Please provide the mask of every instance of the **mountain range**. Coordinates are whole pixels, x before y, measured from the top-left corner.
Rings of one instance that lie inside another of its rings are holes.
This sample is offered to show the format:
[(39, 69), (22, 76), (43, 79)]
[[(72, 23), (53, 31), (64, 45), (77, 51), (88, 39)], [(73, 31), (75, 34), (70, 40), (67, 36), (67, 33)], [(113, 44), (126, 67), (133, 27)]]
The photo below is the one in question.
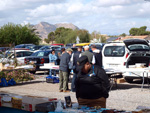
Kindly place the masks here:
[(58, 28), (60, 27), (69, 28), (75, 30), (75, 29), (79, 29), (79, 28), (71, 23), (59, 23), (52, 25), (54, 24), (50, 24), (46, 22), (40, 22), (39, 24), (33, 25), (32, 24), (33, 28), (37, 29), (36, 30), (36, 32), (38, 32), (40, 37), (42, 38), (40, 39), (44, 39), (47, 38), (49, 33), (54, 31)]

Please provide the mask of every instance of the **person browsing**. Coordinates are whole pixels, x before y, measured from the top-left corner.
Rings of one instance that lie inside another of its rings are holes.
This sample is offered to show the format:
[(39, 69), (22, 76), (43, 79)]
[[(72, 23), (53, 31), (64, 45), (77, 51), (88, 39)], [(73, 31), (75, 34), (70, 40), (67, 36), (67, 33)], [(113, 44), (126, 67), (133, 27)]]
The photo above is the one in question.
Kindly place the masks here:
[(92, 65), (88, 60), (88, 57), (86, 56), (82, 56), (78, 59), (77, 63), (79, 65), (77, 66), (78, 70), (80, 70), (77, 75), (77, 78), (75, 83), (76, 89), (76, 97), (79, 104), (80, 105), (86, 105), (90, 107), (99, 106), (103, 107), (101, 108), (106, 108), (106, 100), (109, 96), (109, 92), (108, 94), (110, 88), (110, 84), (109, 79), (104, 69), (96, 65)]

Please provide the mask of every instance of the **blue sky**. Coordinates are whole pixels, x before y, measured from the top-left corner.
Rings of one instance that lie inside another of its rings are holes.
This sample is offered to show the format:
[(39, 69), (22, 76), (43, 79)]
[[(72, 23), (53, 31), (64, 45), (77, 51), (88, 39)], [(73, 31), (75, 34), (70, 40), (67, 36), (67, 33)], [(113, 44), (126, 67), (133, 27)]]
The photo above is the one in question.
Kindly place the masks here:
[(116, 35), (124, 33), (129, 34), (129, 30), (134, 27), (148, 26), (147, 30), (150, 30), (150, 9), (149, 11), (150, 4), (150, 0), (0, 0), (0, 26), (2, 26), (7, 23), (10, 22), (17, 24), (24, 24), (29, 23), (34, 25), (39, 23), (40, 22), (47, 22), (51, 24), (62, 23), (71, 23), (77, 26), (81, 29), (85, 29), (89, 31), (90, 33), (94, 31), (100, 32), (102, 34), (112, 35)]

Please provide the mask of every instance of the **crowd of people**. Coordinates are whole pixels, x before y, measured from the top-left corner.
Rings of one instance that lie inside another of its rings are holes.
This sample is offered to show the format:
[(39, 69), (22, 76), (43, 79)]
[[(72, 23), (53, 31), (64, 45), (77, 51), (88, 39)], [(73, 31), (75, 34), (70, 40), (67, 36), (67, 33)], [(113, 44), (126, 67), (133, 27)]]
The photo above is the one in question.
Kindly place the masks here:
[[(92, 52), (89, 51), (89, 46), (85, 46), (83, 52), (83, 49), (80, 45), (77, 49), (77, 52), (72, 52), (74, 51), (70, 48), (67, 49), (63, 48), (61, 50), (62, 53), (60, 57), (59, 72), (59, 92), (70, 92), (68, 85), (69, 79), (70, 71), (73, 70), (73, 76), (72, 80), (71, 89), (72, 92), (76, 92), (76, 97), (78, 101), (79, 105), (85, 105), (90, 107), (99, 106), (103, 107), (104, 109), (106, 106), (106, 100), (109, 96), (109, 91), (110, 85), (108, 77), (105, 71), (102, 67), (102, 55), (100, 50), (95, 47), (97, 46), (93, 45), (91, 47)], [(52, 60), (56, 58), (54, 52), (52, 52), (51, 55), (49, 55), (50, 62), (55, 62)]]

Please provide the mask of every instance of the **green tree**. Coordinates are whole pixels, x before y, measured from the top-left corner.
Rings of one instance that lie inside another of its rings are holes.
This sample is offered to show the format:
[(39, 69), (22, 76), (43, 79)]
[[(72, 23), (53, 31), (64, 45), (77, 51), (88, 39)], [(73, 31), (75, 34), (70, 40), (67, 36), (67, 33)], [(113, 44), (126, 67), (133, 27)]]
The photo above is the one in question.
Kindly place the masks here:
[[(80, 39), (80, 43), (85, 42), (89, 42), (91, 37), (91, 36), (87, 30), (73, 30), (69, 28), (59, 27), (61, 28), (58, 28), (54, 31), (56, 32), (51, 33), (53, 32), (49, 33), (48, 37), (49, 38), (44, 40), (48, 43), (49, 43), (49, 42), (53, 40), (54, 41), (57, 43), (61, 43), (65, 44), (70, 43), (76, 43), (76, 41), (77, 35)], [(52, 40), (51, 39), (52, 37)]]
[(139, 35), (146, 35), (150, 34), (149, 30), (148, 32), (147, 30), (146, 32), (147, 26), (143, 26), (139, 28), (131, 28), (129, 31), (130, 35), (134, 36)]
[(106, 36), (101, 35), (100, 40), (101, 38), (101, 43), (106, 43)]
[(130, 35), (134, 36), (138, 34), (139, 30), (138, 28), (131, 28), (129, 31)]
[(29, 25), (25, 25), (23, 26), (19, 24), (17, 25), (10, 23), (9, 23), (5, 25), (0, 28), (0, 44), (6, 43), (4, 44), (10, 44), (15, 43), (16, 45), (20, 44), (27, 43), (39, 44), (40, 40), (41, 40), (38, 35), (37, 33), (36, 35), (35, 31), (34, 33), (35, 29), (29, 27)]
[(73, 30), (69, 28), (59, 27), (61, 28), (57, 28), (55, 32), (55, 36), (56, 40), (55, 38), (56, 43), (61, 43), (65, 44), (70, 43), (76, 43), (76, 38), (78, 35), (80, 39), (80, 43), (85, 42), (89, 42), (90, 40), (90, 35), (87, 30)]
[(99, 39), (101, 36), (100, 32), (94, 31), (91, 33), (91, 39)]
[(91, 37), (88, 31), (83, 29), (82, 30), (78, 30), (77, 33), (77, 37), (78, 35), (80, 39), (80, 43), (85, 43), (83, 42), (87, 43), (85, 42), (90, 42)]
[(100, 32), (94, 31), (91, 33), (91, 39), (94, 40), (92, 39), (97, 39), (96, 43), (97, 42), (100, 43), (105, 43), (106, 41), (106, 36), (100, 34)]
[(127, 34), (123, 33), (119, 36), (125, 37), (126, 35)]
[(48, 43), (52, 42), (52, 45), (55, 39), (55, 35), (54, 32), (50, 32), (48, 35), (48, 38), (46, 39), (45, 40), (46, 43)]

